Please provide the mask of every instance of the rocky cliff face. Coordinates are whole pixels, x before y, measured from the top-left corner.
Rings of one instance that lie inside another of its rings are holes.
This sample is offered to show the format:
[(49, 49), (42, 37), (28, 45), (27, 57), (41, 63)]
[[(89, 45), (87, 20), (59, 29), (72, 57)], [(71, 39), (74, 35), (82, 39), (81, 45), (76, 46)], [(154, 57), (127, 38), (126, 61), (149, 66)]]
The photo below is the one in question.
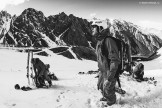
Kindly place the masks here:
[(0, 42), (1, 46), (3, 44), (5, 44), (5, 38), (4, 38), (6, 33), (9, 31), (11, 19), (12, 18), (10, 14), (5, 11), (1, 11), (0, 14)]
[[(43, 47), (49, 48), (54, 53), (60, 54), (72, 59), (85, 59), (96, 60), (95, 50), (96, 42), (97, 42), (95, 38), (91, 34), (91, 27), (92, 23), (100, 24), (98, 23), (104, 23), (104, 26), (110, 26), (111, 31), (114, 36), (122, 37), (126, 37), (130, 40), (132, 48), (133, 55), (136, 55), (149, 56), (155, 52), (162, 46), (162, 41), (155, 35), (149, 34), (145, 34), (136, 26), (131, 23), (125, 21), (115, 20), (110, 23), (107, 18), (107, 20), (98, 20), (98, 22), (92, 21), (88, 21), (88, 20), (76, 17), (73, 15), (67, 15), (63, 12), (58, 14), (59, 15), (53, 15), (46, 17), (44, 15), (41, 11), (38, 11), (32, 8), (28, 8), (21, 13), (21, 15), (12, 17), (6, 12), (1, 11), (0, 18), (0, 38), (1, 44), (10, 45), (12, 45), (16, 47), (34, 47), (45, 48)], [(48, 53), (46, 52), (41, 52), (38, 54), (48, 55)]]
[(112, 21), (108, 20), (101, 20), (103, 21), (96, 20), (98, 21), (92, 20), (93, 24), (97, 24), (98, 26), (102, 26), (104, 28), (106, 24), (109, 29), (110, 29), (111, 35), (117, 38), (122, 39), (128, 39), (130, 41), (132, 52), (133, 55), (138, 56), (148, 57), (150, 56), (158, 50), (162, 45), (162, 40), (154, 34), (150, 33), (146, 33), (142, 31), (144, 30), (139, 27), (139, 26), (132, 24), (134, 23), (127, 22), (123, 20), (119, 20), (115, 19)]
[(18, 47), (42, 47), (55, 46), (55, 44), (54, 42), (50, 40), (48, 36), (46, 36), (45, 31), (46, 27), (45, 24), (46, 18), (42, 12), (40, 11), (35, 10), (35, 9), (30, 8), (25, 10), (24, 10), (21, 15), (17, 17), (13, 20), (11, 22), (10, 28), (9, 32), (4, 35), (9, 38), (9, 37), (13, 37), (13, 40), (9, 42), (7, 41), (8, 44), (13, 44)]

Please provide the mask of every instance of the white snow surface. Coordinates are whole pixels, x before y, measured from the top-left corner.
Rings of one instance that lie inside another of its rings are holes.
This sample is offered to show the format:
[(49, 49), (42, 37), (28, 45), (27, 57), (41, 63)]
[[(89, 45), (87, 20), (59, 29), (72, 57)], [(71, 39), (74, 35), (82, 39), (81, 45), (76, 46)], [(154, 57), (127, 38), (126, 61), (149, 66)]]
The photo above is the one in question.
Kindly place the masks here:
[[(28, 81), (26, 77), (27, 69), (26, 71), (27, 61), (27, 53), (12, 51), (14, 50), (0, 49), (0, 86), (1, 84), (0, 93), (0, 108), (104, 108), (104, 102), (98, 101), (102, 97), (101, 92), (97, 90), (97, 78), (95, 78), (96, 74), (89, 75), (89, 74), (80, 75), (79, 72), (87, 72), (91, 70), (97, 70), (98, 68), (96, 62), (87, 60), (79, 61), (81, 60), (76, 60), (68, 59), (62, 56), (53, 54), (52, 56), (48, 57), (41, 56), (35, 55), (33, 56), (39, 58), (45, 63), (50, 64), (50, 71), (55, 73), (59, 80), (57, 81), (52, 81), (53, 85), (52, 87), (47, 89), (45, 88), (35, 88), (34, 86), (30, 85), (33, 89), (29, 91), (16, 90), (14, 87), (15, 84), (19, 84), (21, 86), (29, 86)], [(141, 83), (131, 80), (131, 78), (123, 75), (120, 77), (121, 81), (122, 88), (126, 91), (126, 95), (121, 95), (116, 92), (117, 98), (117, 103), (107, 108), (161, 108), (162, 106), (162, 57), (160, 57), (152, 61), (144, 62), (145, 68), (145, 77), (155, 77), (155, 80), (157, 80), (157, 85), (146, 83), (148, 82), (141, 82)], [(159, 54), (162, 54), (162, 50), (159, 50)]]

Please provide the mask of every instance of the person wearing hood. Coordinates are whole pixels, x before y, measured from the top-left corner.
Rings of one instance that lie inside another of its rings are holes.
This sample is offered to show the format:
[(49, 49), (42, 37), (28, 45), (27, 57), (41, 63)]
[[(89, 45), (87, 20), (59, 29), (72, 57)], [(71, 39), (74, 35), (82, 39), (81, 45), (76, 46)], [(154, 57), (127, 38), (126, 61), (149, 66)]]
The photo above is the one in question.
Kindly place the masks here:
[(48, 75), (49, 70), (48, 72), (46, 65), (38, 58), (32, 58), (31, 62), (32, 62), (35, 74), (36, 85), (37, 87), (41, 87), (45, 85), (44, 80), (44, 79), (48, 81), (49, 85), (50, 88), (52, 86), (52, 82), (49, 76)]
[(111, 36), (110, 37), (110, 33), (109, 28), (102, 30), (102, 32), (100, 32), (99, 28), (97, 25), (93, 25), (92, 28), (92, 34), (94, 37), (95, 35), (97, 40), (96, 51), (97, 59), (99, 70), (99, 76), (97, 86), (99, 91), (100, 89), (103, 97), (99, 100), (103, 101), (107, 101), (107, 104), (111, 106), (112, 105), (116, 103), (116, 99), (115, 88), (116, 83), (119, 76), (123, 71), (122, 68), (122, 54), (121, 50), (123, 45), (123, 41), (122, 41)]

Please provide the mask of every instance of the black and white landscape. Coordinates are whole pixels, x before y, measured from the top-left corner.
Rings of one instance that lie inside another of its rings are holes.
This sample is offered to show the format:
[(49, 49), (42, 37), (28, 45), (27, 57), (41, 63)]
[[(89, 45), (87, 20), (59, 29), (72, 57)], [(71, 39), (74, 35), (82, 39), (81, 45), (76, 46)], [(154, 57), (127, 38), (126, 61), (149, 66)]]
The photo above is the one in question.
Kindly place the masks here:
[[(108, 19), (104, 20), (94, 19), (89, 20), (80, 18), (75, 16), (71, 14), (67, 15), (63, 12), (56, 15), (51, 15), (47, 17), (44, 16), (43, 12), (36, 10), (33, 8), (28, 8), (23, 11), (20, 16), (12, 16), (5, 11), (1, 11), (0, 16), (1, 14), (1, 26), (0, 31), (1, 29), (0, 38), (1, 44), (5, 46), (22, 47), (46, 48), (50, 48), (49, 50), (57, 54), (65, 56), (72, 59), (81, 59), (96, 60), (95, 50), (97, 39), (91, 35), (92, 31), (91, 32), (92, 24), (96, 24), (103, 27), (111, 25), (111, 32), (114, 36), (119, 37), (126, 37), (131, 41), (132, 55), (138, 57), (148, 58), (154, 54), (155, 54), (158, 49), (162, 46), (162, 41), (159, 36), (152, 33), (146, 33), (146, 30), (142, 29), (141, 27), (129, 22), (122, 20), (115, 19), (111, 21)], [(47, 52), (41, 52), (41, 54), (48, 55)]]
[[(21, 14), (12, 14), (5, 9), (0, 11), (0, 83), (1, 87), (0, 92), (0, 108), (102, 108), (106, 106), (99, 100), (101, 97), (101, 93), (97, 89), (97, 78), (95, 78), (97, 74), (77, 74), (80, 72), (86, 73), (90, 71), (97, 71), (98, 69), (96, 59), (95, 49), (97, 41), (95, 37), (92, 34), (92, 25), (95, 24), (104, 29), (109, 27), (114, 37), (123, 38), (125, 37), (129, 39), (131, 46), (132, 56), (133, 60), (141, 59), (145, 67), (145, 73), (144, 77), (154, 77), (157, 82), (156, 84), (149, 82), (140, 82), (134, 81), (129, 77), (122, 75), (120, 76), (122, 88), (127, 92), (124, 96), (117, 93), (117, 103), (109, 107), (114, 108), (161, 108), (162, 104), (162, 55), (162, 27), (160, 30), (156, 28), (147, 28), (125, 19), (115, 18), (109, 18), (109, 13), (102, 11), (98, 11), (107, 15), (107, 18), (97, 18), (94, 12), (93, 18), (84, 18), (65, 11), (60, 12), (56, 14), (48, 14), (44, 11), (44, 8), (48, 9), (47, 2), (52, 3), (52, 0), (42, 1), (34, 0), (38, 4), (33, 7), (26, 5), (28, 7), (21, 10)], [(53, 81), (53, 87), (46, 89), (41, 88), (39, 89), (32, 85), (28, 85), (28, 81), (26, 76), (27, 72), (26, 68), (27, 66), (27, 49), (34, 49), (34, 57), (38, 57), (45, 63), (50, 65), (50, 71), (55, 73), (59, 80), (57, 81)], [(85, 12), (91, 10), (90, 1), (94, 1), (91, 4), (99, 3), (99, 1), (88, 0), (83, 3), (76, 0), (82, 7), (84, 5), (86, 10), (79, 10)], [(21, 86), (30, 86), (34, 90), (27, 91), (15, 90), (14, 85), (17, 84)], [(76, 5), (73, 0), (69, 0), (69, 3), (61, 0), (60, 10), (64, 10), (64, 3), (67, 3), (67, 7), (71, 10), (70, 3), (74, 4), (74, 9)], [(45, 7), (40, 8), (36, 7), (43, 1)], [(152, 5), (148, 3), (136, 1), (141, 5)], [(130, 3), (116, 7), (119, 10), (118, 8), (124, 6), (130, 6)], [(104, 0), (100, 0), (105, 4), (109, 2)], [(158, 1), (154, 5), (160, 5)], [(111, 2), (113, 5), (117, 3), (117, 2)], [(114, 7), (109, 4), (110, 9)], [(27, 3), (32, 1), (32, 0), (28, 0)], [(118, 16), (122, 15), (121, 11)], [(96, 8), (96, 10), (100, 10), (100, 8)], [(57, 3), (59, 1), (53, 0)], [(51, 5), (48, 4), (50, 9)], [(76, 6), (80, 9), (79, 5)], [(76, 7), (76, 11), (79, 12)], [(106, 6), (101, 3), (101, 5)], [(17, 11), (15, 7), (15, 12)], [(57, 11), (57, 9), (52, 12)]]

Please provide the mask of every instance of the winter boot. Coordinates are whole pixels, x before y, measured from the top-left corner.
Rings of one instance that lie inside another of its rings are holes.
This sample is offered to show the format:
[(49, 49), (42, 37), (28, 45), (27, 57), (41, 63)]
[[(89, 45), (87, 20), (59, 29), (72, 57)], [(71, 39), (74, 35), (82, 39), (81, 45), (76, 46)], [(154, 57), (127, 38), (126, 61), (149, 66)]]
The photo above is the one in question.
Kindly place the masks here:
[(100, 101), (106, 101), (108, 100), (104, 97), (100, 98)]
[(110, 106), (116, 103), (116, 101), (112, 101), (114, 102), (107, 101), (107, 105)]
[(49, 85), (50, 88), (52, 85), (52, 81), (48, 81)]

